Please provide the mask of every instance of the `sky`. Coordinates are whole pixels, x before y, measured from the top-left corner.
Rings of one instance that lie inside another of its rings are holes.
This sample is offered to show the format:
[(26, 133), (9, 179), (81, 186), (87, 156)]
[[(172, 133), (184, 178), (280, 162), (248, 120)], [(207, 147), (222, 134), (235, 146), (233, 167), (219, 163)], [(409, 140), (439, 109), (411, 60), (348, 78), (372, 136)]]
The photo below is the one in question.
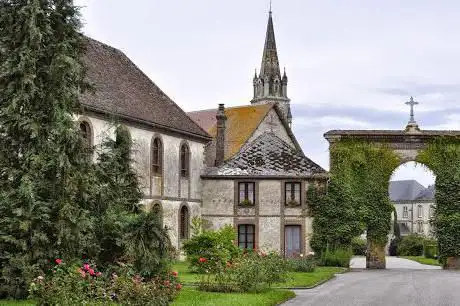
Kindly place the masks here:
[[(330, 129), (403, 129), (409, 118), (409, 108), (404, 103), (412, 96), (421, 104), (415, 107), (415, 118), (421, 129), (460, 129), (460, 51), (459, 18), (460, 2), (453, 0), (343, 0), (273, 0), (273, 15), (279, 58), (289, 77), (288, 94), (291, 100), (294, 132), (306, 155), (328, 170), (328, 144), (322, 135)], [(251, 98), (254, 69), (260, 67), (270, 0), (167, 0), (131, 0), (128, 5), (126, 0), (75, 0), (76, 5), (82, 5), (83, 30), (86, 35), (122, 50), (165, 92), (186, 111), (215, 108), (219, 102), (231, 106), (248, 104)], [(393, 179), (414, 178), (426, 186), (434, 182), (432, 174), (411, 164), (397, 169)]]

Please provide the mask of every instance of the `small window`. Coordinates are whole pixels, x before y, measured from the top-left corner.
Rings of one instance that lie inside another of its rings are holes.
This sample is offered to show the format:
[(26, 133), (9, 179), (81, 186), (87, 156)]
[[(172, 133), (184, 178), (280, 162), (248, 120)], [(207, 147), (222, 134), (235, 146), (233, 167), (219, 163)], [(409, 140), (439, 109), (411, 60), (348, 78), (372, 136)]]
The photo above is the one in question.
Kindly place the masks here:
[(403, 208), (403, 218), (407, 219), (408, 217), (408, 208), (409, 207), (405, 206)]
[(417, 209), (418, 213), (418, 218), (422, 218), (423, 216), (423, 207), (422, 205), (418, 205), (418, 211)]
[(417, 232), (420, 233), (424, 233), (423, 225), (423, 221), (418, 221), (417, 224)]
[(183, 206), (180, 211), (180, 216), (179, 231), (180, 239), (188, 239), (189, 237), (189, 212), (187, 207), (185, 206)]
[(238, 204), (242, 206), (253, 206), (255, 203), (255, 183), (253, 182), (241, 182), (237, 184), (239, 189), (238, 198)]
[(152, 174), (156, 176), (161, 175), (162, 171), (163, 163), (163, 152), (161, 140), (159, 138), (155, 138), (152, 145)]
[(82, 121), (79, 126), (80, 130), (80, 133), (85, 142), (85, 145), (88, 147), (86, 148), (91, 148), (92, 146), (92, 133), (91, 128), (88, 122), (84, 121)]
[(285, 183), (285, 202), (286, 206), (297, 206), (301, 205), (301, 183), (299, 182), (289, 182)]
[(189, 170), (190, 156), (190, 152), (188, 146), (185, 144), (183, 144), (180, 149), (180, 159), (181, 173), (181, 177), (188, 178), (189, 176)]
[(254, 249), (255, 247), (255, 226), (251, 224), (243, 224), (238, 226), (238, 246), (243, 249)]

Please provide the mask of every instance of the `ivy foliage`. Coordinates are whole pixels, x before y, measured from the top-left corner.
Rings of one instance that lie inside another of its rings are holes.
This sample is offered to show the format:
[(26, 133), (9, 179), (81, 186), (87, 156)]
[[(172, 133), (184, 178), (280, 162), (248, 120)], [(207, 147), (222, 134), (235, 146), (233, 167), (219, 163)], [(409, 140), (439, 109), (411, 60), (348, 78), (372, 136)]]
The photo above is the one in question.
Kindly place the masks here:
[(460, 257), (460, 155), (460, 139), (456, 137), (439, 137), (426, 146), (428, 147), (418, 154), (418, 161), (428, 166), (436, 175), (436, 191), (435, 195), (436, 207), (434, 217), (432, 221), (435, 229), (435, 234), (438, 240), (440, 260), (445, 263), (448, 257)]
[(400, 163), (399, 157), (389, 148), (368, 143), (348, 140), (342, 140), (332, 145), (330, 151), (332, 164), (330, 174), (330, 180), (326, 194), (318, 195), (312, 208), (314, 233), (311, 246), (318, 252), (322, 252), (326, 247), (334, 249), (350, 246), (352, 238), (366, 231), (369, 240), (378, 245), (385, 245), (391, 226), (391, 215), (393, 209), (388, 196), (388, 187), (391, 174)]

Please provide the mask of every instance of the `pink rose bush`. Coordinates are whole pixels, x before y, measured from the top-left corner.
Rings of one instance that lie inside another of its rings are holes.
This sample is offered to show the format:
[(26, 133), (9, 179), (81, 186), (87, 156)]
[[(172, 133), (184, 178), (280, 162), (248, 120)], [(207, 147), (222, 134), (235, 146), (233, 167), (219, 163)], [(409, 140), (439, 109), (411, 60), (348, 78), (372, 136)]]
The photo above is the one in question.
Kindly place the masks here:
[(171, 300), (176, 296), (183, 286), (178, 281), (178, 273), (174, 271), (161, 274), (149, 279), (145, 279), (138, 274), (132, 274), (132, 270), (125, 266), (120, 268), (119, 272), (105, 273), (97, 268), (97, 266), (89, 262), (69, 265), (60, 259), (55, 259), (55, 264), (46, 275), (39, 275), (30, 283), (29, 290), (30, 298), (35, 299), (39, 304), (54, 305), (58, 304), (63, 305), (83, 305), (110, 304), (115, 303), (125, 305), (168, 305)]

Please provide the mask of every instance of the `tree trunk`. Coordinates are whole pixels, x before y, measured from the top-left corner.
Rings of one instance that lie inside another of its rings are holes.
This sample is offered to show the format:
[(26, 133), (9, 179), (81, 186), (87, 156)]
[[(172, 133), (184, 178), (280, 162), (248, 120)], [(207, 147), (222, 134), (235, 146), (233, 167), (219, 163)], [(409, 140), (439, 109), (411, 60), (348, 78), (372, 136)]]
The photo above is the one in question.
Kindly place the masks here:
[(372, 241), (368, 238), (366, 257), (366, 268), (369, 269), (385, 269), (386, 267), (385, 254), (385, 244), (382, 245)]

